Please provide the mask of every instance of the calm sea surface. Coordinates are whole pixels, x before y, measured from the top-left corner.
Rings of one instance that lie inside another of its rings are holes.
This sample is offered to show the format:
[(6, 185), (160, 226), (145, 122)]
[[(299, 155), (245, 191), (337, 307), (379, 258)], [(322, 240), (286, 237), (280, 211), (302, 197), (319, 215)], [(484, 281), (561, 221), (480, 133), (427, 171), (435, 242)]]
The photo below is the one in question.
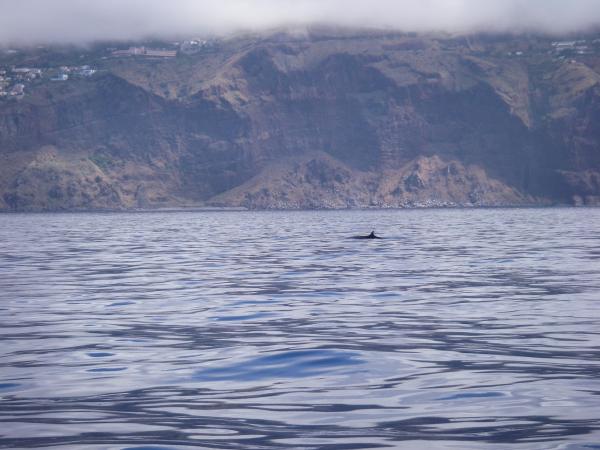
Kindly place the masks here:
[[(201, 212), (106, 214), (0, 215), (0, 448), (145, 449), (350, 449), (373, 448), (428, 449), (600, 449), (600, 209), (517, 209), (337, 212)], [(356, 241), (347, 237), (375, 229), (387, 239), (379, 241)]]

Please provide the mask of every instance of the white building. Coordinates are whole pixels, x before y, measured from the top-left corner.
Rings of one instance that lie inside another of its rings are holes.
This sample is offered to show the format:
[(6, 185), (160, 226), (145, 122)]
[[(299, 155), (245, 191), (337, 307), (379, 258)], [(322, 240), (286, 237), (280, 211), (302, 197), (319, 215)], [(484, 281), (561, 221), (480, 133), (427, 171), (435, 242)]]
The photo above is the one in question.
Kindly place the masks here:
[(10, 95), (13, 96), (23, 96), (24, 94), (25, 85), (21, 84), (17, 84), (15, 85), (14, 85), (10, 92)]
[(98, 70), (87, 68), (89, 69), (83, 69), (78, 72), (79, 75), (85, 77), (90, 77), (94, 75), (97, 71)]

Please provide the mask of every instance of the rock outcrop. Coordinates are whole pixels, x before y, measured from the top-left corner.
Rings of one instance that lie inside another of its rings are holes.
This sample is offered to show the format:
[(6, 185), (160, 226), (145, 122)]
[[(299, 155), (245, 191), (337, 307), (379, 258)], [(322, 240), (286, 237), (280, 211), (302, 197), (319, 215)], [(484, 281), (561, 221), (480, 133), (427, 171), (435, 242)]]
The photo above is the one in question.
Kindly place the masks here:
[[(202, 52), (165, 61), (139, 59), (103, 60), (100, 73), (91, 79), (37, 84), (22, 101), (0, 101), (0, 210), (61, 210), (147, 208), (188, 205), (242, 206), (249, 208), (327, 208), (441, 206), (489, 206), (547, 204), (598, 204), (600, 200), (600, 59), (592, 55), (562, 59), (553, 53), (549, 39), (517, 37), (441, 37), (392, 34), (315, 32), (304, 36), (280, 34), (226, 40)], [(512, 48), (527, 48), (523, 56), (507, 55)]]

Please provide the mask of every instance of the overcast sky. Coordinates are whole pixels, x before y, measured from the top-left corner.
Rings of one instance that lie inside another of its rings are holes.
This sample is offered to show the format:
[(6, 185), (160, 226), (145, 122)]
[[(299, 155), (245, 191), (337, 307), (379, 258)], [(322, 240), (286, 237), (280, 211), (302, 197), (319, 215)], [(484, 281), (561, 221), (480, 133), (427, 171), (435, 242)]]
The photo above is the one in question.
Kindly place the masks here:
[(361, 27), (389, 28), (405, 31), (435, 31), (470, 32), (486, 30), (497, 31), (537, 31), (560, 33), (585, 30), (600, 23), (600, 0), (0, 0), (0, 44), (17, 43), (87, 43), (97, 40), (115, 40), (154, 37), (168, 37), (212, 33), (229, 33), (242, 30), (246, 31), (265, 30), (283, 26), (299, 26), (321, 24)]

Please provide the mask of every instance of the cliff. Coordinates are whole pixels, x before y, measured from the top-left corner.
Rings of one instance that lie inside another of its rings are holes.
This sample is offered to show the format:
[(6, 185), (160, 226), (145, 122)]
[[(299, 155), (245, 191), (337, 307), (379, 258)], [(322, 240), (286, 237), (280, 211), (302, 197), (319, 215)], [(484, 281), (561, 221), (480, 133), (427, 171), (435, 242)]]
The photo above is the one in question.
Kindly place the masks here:
[(39, 82), (27, 89), (24, 99), (0, 101), (0, 209), (12, 211), (145, 208), (190, 205), (241, 206), (251, 208), (313, 208), (583, 204), (600, 203), (600, 61), (593, 48), (583, 54), (557, 54), (550, 39), (526, 37), (462, 37), (339, 32), (315, 32), (304, 35), (275, 34), (224, 40), (195, 54), (164, 60), (146, 58), (98, 59), (100, 71), (92, 77), (61, 82)]

